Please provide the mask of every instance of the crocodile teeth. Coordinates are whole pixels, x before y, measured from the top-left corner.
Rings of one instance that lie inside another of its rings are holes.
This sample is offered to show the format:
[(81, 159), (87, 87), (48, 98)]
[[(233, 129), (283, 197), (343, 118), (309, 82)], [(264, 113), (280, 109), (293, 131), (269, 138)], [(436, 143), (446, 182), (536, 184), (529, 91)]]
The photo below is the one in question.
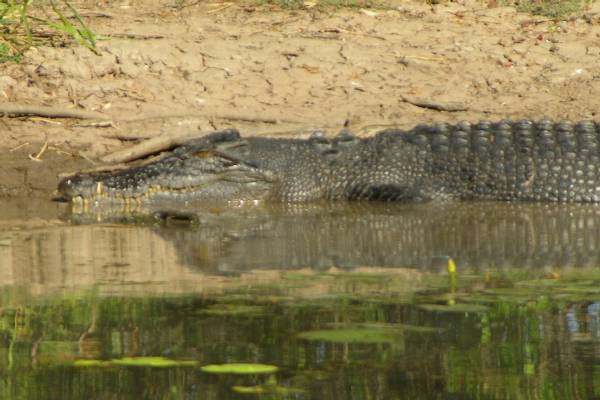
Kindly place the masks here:
[(99, 197), (100, 196), (103, 194), (104, 188), (103, 184), (100, 180), (96, 185), (96, 193)]

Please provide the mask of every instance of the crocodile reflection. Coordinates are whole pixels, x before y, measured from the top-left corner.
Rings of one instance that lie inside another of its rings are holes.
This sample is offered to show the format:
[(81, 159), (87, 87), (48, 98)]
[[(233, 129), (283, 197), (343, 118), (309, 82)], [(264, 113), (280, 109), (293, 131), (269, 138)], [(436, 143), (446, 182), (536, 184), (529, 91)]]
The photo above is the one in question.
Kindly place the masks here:
[[(600, 262), (600, 208), (595, 205), (478, 203), (414, 204), (352, 204), (303, 205), (221, 209), (195, 213), (190, 224), (172, 223), (173, 219), (169, 217), (166, 224), (150, 224), (156, 233), (174, 245), (182, 263), (213, 273), (230, 274), (256, 269), (355, 267), (359, 266), (441, 268), (450, 256), (463, 267), (480, 268), (540, 268), (597, 266)], [(71, 215), (73, 222), (84, 223), (97, 219), (115, 222), (111, 215)], [(131, 215), (125, 222), (149, 221), (148, 216)]]

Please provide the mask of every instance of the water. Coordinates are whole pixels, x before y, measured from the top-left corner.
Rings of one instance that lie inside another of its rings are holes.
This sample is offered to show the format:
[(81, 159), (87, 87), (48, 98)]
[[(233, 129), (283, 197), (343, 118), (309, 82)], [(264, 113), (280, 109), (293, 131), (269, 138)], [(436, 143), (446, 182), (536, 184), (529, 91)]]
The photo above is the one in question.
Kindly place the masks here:
[[(600, 397), (600, 207), (590, 206), (479, 203), (411, 205), (334, 204), (287, 207), (214, 208), (200, 212), (191, 219), (100, 213), (71, 215), (65, 205), (14, 199), (0, 203), (0, 398), (13, 399), (457, 399), (587, 399)], [(272, 370), (242, 373), (214, 373), (205, 368), (213, 364), (232, 368), (233, 363), (265, 364)]]

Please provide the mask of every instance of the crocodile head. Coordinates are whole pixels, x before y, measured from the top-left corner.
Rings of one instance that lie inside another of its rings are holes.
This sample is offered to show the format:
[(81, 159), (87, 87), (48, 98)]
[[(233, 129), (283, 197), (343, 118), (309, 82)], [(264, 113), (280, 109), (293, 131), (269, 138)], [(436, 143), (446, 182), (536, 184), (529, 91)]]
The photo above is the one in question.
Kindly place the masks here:
[(192, 204), (196, 202), (210, 202), (260, 200), (269, 196), (275, 181), (272, 173), (240, 157), (235, 147), (245, 146), (237, 131), (229, 130), (211, 134), (176, 148), (155, 161), (146, 162), (141, 165), (120, 169), (104, 171), (82, 172), (64, 177), (59, 183), (58, 190), (62, 197), (76, 204), (100, 206), (121, 204), (133, 206), (170, 203), (177, 204)]

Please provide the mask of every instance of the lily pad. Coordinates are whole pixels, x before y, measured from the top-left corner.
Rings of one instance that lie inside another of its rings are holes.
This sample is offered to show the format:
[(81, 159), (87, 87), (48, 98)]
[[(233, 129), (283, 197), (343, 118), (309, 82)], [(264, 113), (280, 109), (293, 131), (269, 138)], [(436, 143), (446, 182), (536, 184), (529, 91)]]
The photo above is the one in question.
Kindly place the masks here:
[(228, 364), (214, 364), (202, 366), (200, 369), (204, 372), (218, 374), (241, 374), (245, 375), (260, 374), (270, 374), (278, 371), (278, 367), (273, 365), (248, 363), (232, 363)]
[(126, 366), (145, 367), (189, 367), (197, 365), (197, 361), (189, 360), (174, 360), (161, 357), (128, 357), (120, 359), (113, 359), (112, 363), (116, 365)]
[(265, 388), (262, 386), (233, 386), (232, 388), (234, 392), (236, 392), (242, 394), (262, 394), (266, 392)]
[(359, 328), (351, 329), (341, 329), (319, 330), (309, 331), (300, 333), (298, 337), (302, 339), (314, 341), (322, 341), (336, 343), (393, 343), (398, 336), (388, 328)]
[(106, 367), (111, 365), (113, 364), (109, 361), (104, 360), (88, 359), (81, 359), (73, 361), (73, 365), (76, 367)]

